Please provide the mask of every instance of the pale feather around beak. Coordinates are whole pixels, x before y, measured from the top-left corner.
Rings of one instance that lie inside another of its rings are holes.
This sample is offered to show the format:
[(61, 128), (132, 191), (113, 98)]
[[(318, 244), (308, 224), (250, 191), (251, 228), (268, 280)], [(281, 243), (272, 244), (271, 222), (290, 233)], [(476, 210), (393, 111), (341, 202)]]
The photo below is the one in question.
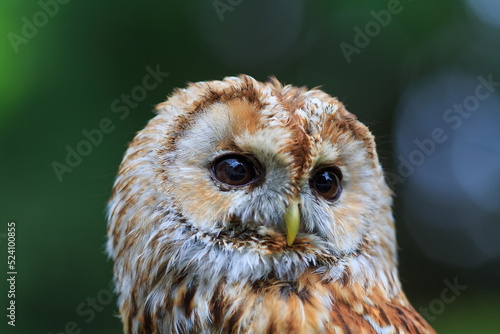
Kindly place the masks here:
[(299, 200), (294, 199), (296, 200), (292, 200), (285, 212), (284, 217), (286, 227), (287, 235), (287, 241), (288, 247), (292, 245), (297, 235), (299, 227), (300, 219)]

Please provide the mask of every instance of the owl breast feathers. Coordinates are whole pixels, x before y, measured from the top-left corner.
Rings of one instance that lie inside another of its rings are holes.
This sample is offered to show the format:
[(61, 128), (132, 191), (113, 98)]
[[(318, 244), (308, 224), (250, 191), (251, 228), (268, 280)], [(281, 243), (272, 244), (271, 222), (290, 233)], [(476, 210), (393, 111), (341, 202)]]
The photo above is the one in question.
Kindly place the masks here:
[(435, 333), (408, 302), (398, 278), (394, 224), (391, 209), (391, 192), (385, 182), (372, 135), (338, 100), (321, 91), (282, 85), (275, 79), (262, 83), (243, 75), (221, 81), (199, 82), (177, 90), (157, 108), (157, 114), (135, 138), (128, 148), (118, 173), (109, 205), (108, 251), (113, 260), (121, 316), (126, 333)]

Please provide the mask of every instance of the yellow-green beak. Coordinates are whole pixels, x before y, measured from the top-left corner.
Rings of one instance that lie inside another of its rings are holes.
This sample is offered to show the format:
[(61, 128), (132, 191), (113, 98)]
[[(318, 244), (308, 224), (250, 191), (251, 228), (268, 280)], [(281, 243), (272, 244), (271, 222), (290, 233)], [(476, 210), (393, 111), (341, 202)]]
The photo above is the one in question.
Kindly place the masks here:
[(287, 241), (288, 247), (292, 245), (297, 235), (299, 227), (300, 219), (299, 200), (293, 200), (288, 207), (285, 212), (284, 217), (286, 227), (287, 235)]

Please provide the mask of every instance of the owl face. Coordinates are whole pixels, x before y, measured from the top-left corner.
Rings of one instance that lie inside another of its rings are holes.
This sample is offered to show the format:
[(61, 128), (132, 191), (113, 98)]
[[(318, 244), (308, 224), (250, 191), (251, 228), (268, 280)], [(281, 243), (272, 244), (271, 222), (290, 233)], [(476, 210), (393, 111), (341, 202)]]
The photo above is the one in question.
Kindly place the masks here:
[[(161, 235), (171, 224), (191, 231), (193, 240), (222, 247), (224, 251), (257, 254), (262, 262), (297, 251), (334, 257), (356, 255), (371, 243), (382, 244), (392, 252), (393, 230), (390, 210), (391, 195), (384, 181), (371, 133), (334, 98), (320, 91), (281, 85), (276, 81), (261, 83), (247, 76), (193, 84), (186, 89), (179, 90), (166, 102), (158, 106), (158, 114), (136, 138), (125, 156), (110, 205), (110, 229), (116, 222), (133, 225), (125, 229), (141, 235), (144, 247), (149, 242), (146, 237)], [(293, 210), (296, 223), (288, 223), (285, 219)], [(121, 239), (114, 233), (109, 246), (114, 249), (112, 241)], [(137, 223), (137, 214), (143, 217)]]
[(298, 203), (300, 219), (296, 243), (324, 241), (334, 253), (350, 252), (357, 249), (372, 226), (381, 207), (389, 205), (388, 198), (380, 198), (381, 172), (374, 158), (373, 141), (366, 129), (334, 99), (323, 101), (318, 98), (319, 92), (304, 92), (302, 100), (294, 105), (286, 104), (286, 98), (267, 90), (250, 97), (234, 94), (228, 102), (215, 101), (179, 119), (174, 130), (165, 137), (164, 147), (170, 147), (157, 157), (167, 181), (162, 193), (168, 194), (187, 223), (205, 233), (216, 234), (222, 231), (235, 235), (245, 231), (245, 236), (257, 238), (260, 234), (286, 235), (285, 212), (292, 202)]

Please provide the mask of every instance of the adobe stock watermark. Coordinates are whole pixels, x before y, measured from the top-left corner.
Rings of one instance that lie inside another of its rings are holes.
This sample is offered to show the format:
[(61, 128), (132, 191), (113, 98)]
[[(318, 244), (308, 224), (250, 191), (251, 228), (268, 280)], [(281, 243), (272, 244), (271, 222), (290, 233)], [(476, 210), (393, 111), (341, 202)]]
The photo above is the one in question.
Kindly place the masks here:
[(64, 326), (63, 330), (54, 333), (50, 332), (48, 334), (82, 334), (82, 326), (85, 324), (90, 324), (96, 317), (98, 313), (103, 311), (107, 305), (109, 305), (113, 300), (113, 289), (114, 285), (113, 280), (110, 280), (107, 287), (98, 291), (95, 296), (88, 297), (76, 307), (75, 311), (78, 318), (67, 322)]
[(482, 101), (487, 100), (495, 92), (496, 87), (500, 87), (500, 82), (494, 81), (491, 73), (486, 78), (482, 76), (477, 76), (478, 83), (472, 94), (465, 97), (461, 103), (457, 103), (443, 112), (442, 118), (447, 127), (437, 127), (433, 129), (427, 137), (421, 139), (417, 138), (413, 141), (415, 148), (405, 157), (399, 154), (398, 158), (397, 173), (390, 171), (385, 173), (387, 183), (392, 186), (402, 183), (414, 173), (417, 167), (421, 166), (429, 157), (435, 153), (437, 147), (448, 139), (448, 135), (449, 131), (454, 131), (460, 128), (464, 120), (470, 117), (473, 112), (477, 111)]
[(429, 322), (435, 321), (437, 317), (442, 314), (445, 310), (447, 304), (453, 303), (462, 292), (466, 290), (469, 287), (465, 285), (459, 285), (457, 276), (455, 277), (452, 284), (447, 278), (443, 282), (446, 287), (442, 290), (439, 298), (434, 299), (429, 303), (427, 307), (419, 307), (419, 311), (422, 316)]
[[(369, 45), (372, 39), (377, 37), (381, 33), (382, 29), (387, 27), (391, 23), (393, 16), (399, 14), (404, 10), (400, 0), (389, 0), (387, 3), (386, 9), (382, 9), (378, 11), (372, 10), (369, 12), (373, 19), (366, 23), (363, 30), (357, 26), (354, 27), (355, 34), (353, 38), (353, 45), (346, 42), (341, 42), (339, 46), (345, 59), (349, 64), (351, 63), (353, 54), (358, 54)], [(413, 0), (406, 0), (411, 2)]]
[[(84, 157), (88, 156), (92, 153), (94, 148), (100, 145), (103, 141), (105, 135), (113, 132), (116, 127), (114, 122), (109, 118), (106, 117), (101, 119), (96, 127), (90, 130), (84, 129), (81, 132), (83, 138), (73, 146), (69, 145), (65, 146), (66, 154), (64, 161), (52, 161), (51, 166), (59, 182), (63, 182), (63, 176), (67, 173), (72, 173), (82, 162)], [(127, 118), (131, 110), (136, 108), (139, 102), (145, 100), (149, 92), (158, 87), (169, 74), (168, 72), (162, 72), (158, 64), (154, 69), (147, 65), (145, 69), (147, 73), (143, 78), (141, 84), (132, 88), (129, 94), (121, 94), (120, 97), (111, 102), (110, 108), (113, 113), (118, 115), (119, 120), (123, 120)]]
[(231, 12), (244, 1), (242, 0), (213, 0), (212, 4), (220, 20), (220, 21), (224, 21), (224, 13), (229, 12)]
[(47, 25), (51, 18), (55, 17), (59, 13), (60, 5), (68, 4), (70, 0), (40, 0), (37, 2), (40, 10), (36, 11), (30, 18), (23, 16), (21, 19), (22, 25), (19, 34), (12, 32), (7, 33), (7, 37), (15, 53), (18, 54), (20, 45), (26, 44), (38, 34), (39, 30)]

